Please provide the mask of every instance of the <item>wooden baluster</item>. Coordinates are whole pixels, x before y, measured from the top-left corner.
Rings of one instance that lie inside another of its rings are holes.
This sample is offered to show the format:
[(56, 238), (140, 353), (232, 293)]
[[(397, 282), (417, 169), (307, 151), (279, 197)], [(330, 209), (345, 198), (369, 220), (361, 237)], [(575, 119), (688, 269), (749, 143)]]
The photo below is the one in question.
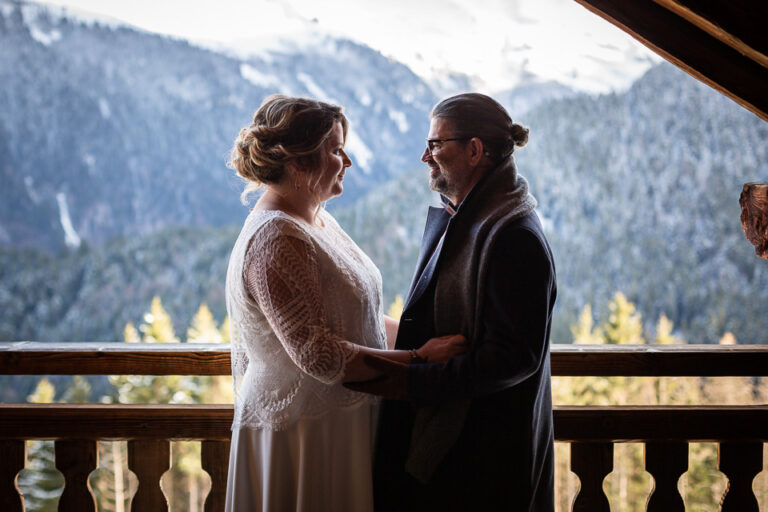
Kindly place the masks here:
[(2, 454), (0, 460), (0, 510), (11, 512), (24, 512), (24, 502), (16, 483), (17, 474), (24, 468), (26, 459), (26, 441), (22, 440), (0, 440), (0, 454)]
[(602, 488), (603, 480), (613, 469), (613, 447), (611, 443), (588, 442), (584, 443), (574, 442), (571, 446), (571, 470), (579, 477), (581, 484), (580, 490), (573, 501), (572, 512), (610, 512), (610, 504)]
[(168, 503), (160, 487), (160, 478), (170, 467), (170, 443), (166, 440), (130, 440), (128, 444), (128, 468), (135, 473), (139, 481), (138, 489), (132, 500), (131, 510), (139, 512), (148, 511), (168, 512)]
[(201, 446), (201, 467), (211, 476), (211, 490), (206, 499), (204, 508), (204, 512), (223, 512), (225, 503), (227, 477), (230, 442), (226, 441), (202, 441)]
[(749, 443), (729, 442), (720, 442), (718, 453), (718, 469), (725, 474), (728, 479), (728, 485), (721, 503), (723, 512), (759, 512), (758, 503), (752, 489), (752, 483), (755, 477), (762, 469), (762, 456), (763, 448), (762, 443), (756, 442)]
[(677, 487), (680, 476), (688, 470), (688, 445), (684, 442), (650, 442), (645, 444), (645, 468), (652, 476), (654, 480), (654, 486), (647, 504), (647, 512), (685, 512), (685, 505)]
[(88, 479), (90, 473), (98, 466), (98, 458), (97, 441), (91, 440), (60, 440), (55, 442), (55, 466), (63, 474), (65, 481), (65, 487), (59, 501), (58, 510), (63, 511), (96, 512), (96, 501), (89, 488)]

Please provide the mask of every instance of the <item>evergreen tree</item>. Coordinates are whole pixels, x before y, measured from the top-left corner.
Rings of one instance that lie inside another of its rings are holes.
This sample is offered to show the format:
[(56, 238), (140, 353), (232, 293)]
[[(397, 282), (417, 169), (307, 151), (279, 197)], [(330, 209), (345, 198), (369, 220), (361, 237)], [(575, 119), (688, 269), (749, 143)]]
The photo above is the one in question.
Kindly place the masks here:
[(187, 342), (192, 343), (222, 343), (222, 335), (211, 312), (206, 303), (202, 303), (192, 319), (191, 324), (187, 331)]
[(129, 322), (126, 325), (124, 329), (123, 336), (124, 342), (129, 343), (137, 343), (141, 342), (141, 338), (138, 331), (136, 329), (133, 324)]
[(397, 294), (394, 300), (387, 310), (387, 315), (396, 320), (400, 320), (404, 306), (403, 298), (401, 294)]
[(176, 343), (179, 341), (176, 337), (171, 318), (162, 305), (162, 300), (156, 296), (152, 299), (150, 311), (144, 315), (144, 321), (140, 327), (143, 337), (143, 342), (148, 343)]

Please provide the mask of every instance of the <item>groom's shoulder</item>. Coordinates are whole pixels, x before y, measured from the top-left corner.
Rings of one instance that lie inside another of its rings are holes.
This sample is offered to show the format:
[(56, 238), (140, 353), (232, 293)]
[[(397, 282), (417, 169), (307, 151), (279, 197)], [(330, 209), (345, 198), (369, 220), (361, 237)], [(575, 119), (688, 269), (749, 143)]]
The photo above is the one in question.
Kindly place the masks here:
[(515, 219), (510, 224), (511, 229), (523, 229), (543, 233), (543, 227), (540, 219), (535, 211), (532, 211), (524, 215)]
[(512, 220), (501, 226), (496, 237), (495, 244), (496, 250), (511, 250), (517, 252), (529, 253), (550, 260), (552, 259), (551, 250), (543, 229), (542, 223), (535, 211), (533, 211), (525, 215)]

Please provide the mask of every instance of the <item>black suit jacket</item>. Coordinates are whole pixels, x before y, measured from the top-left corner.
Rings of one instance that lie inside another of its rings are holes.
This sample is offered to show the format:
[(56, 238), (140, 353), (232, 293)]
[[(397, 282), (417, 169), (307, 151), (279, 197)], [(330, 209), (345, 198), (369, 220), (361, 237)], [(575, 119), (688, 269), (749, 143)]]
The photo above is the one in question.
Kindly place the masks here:
[[(410, 365), (408, 374), (410, 402), (383, 402), (374, 466), (376, 510), (504, 510), (549, 512), (554, 510), (553, 496), (554, 466), (549, 350), (549, 338), (552, 310), (556, 296), (555, 270), (551, 252), (536, 214), (531, 213), (506, 225), (498, 236), (485, 274), (483, 307), (480, 313), (480, 339), (472, 340), (472, 351), (445, 364)], [(396, 344), (397, 349), (417, 348), (431, 337), (453, 333), (436, 331), (434, 295), (442, 264), (442, 237), (452, 217), (442, 209), (430, 209), (416, 273), (401, 319)], [(459, 437), (428, 483), (418, 482), (405, 471), (416, 407), (470, 399), (470, 406)]]

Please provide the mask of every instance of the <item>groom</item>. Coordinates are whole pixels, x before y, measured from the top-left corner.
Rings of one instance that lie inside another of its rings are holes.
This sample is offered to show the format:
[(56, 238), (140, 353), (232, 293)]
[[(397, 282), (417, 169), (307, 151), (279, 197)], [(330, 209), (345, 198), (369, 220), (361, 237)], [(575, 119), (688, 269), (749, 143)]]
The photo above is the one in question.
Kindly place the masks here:
[[(550, 326), (556, 295), (555, 270), (552, 255), (535, 210), (536, 202), (525, 179), (516, 172), (512, 152), (527, 141), (528, 130), (512, 121), (503, 106), (482, 94), (462, 94), (444, 100), (433, 108), (427, 146), (421, 158), (430, 168), (430, 187), (442, 194), (443, 208), (430, 208), (413, 283), (401, 317), (395, 348), (412, 350), (413, 362), (407, 366), (369, 358), (369, 363), (385, 373), (381, 379), (352, 385), (353, 389), (384, 395), (374, 466), (376, 511), (508, 510), (538, 512), (554, 512), (553, 481), (554, 462), (549, 347)], [(459, 333), (466, 336), (471, 350), (443, 365), (422, 361), (415, 350), (432, 337)]]

